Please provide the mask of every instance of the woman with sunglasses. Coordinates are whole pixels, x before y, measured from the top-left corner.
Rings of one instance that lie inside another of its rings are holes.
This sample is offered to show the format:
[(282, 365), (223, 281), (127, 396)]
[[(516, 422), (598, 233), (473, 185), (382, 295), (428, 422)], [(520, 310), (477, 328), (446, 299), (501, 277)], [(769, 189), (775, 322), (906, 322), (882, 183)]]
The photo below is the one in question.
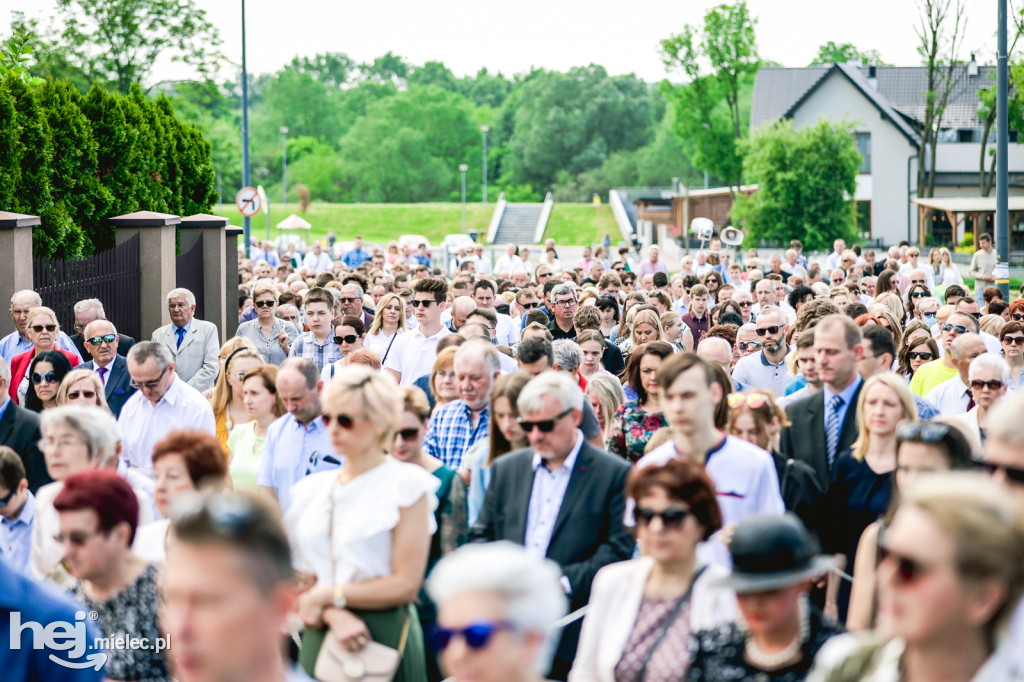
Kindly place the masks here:
[(100, 407), (105, 410), (109, 410), (105, 395), (105, 391), (102, 381), (94, 370), (88, 369), (74, 369), (65, 376), (57, 392), (57, 405), (86, 405)]
[(246, 321), (239, 325), (236, 336), (250, 339), (265, 362), (279, 366), (289, 354), (291, 344), (300, 333), (295, 325), (276, 316), (278, 305), (278, 292), (274, 283), (268, 280), (260, 280), (253, 287), (253, 307), (257, 315), (255, 319)]
[(951, 421), (962, 427), (974, 441), (984, 447), (986, 440), (987, 417), (991, 408), (1007, 394), (1010, 377), (1010, 367), (1002, 357), (984, 353), (970, 362), (968, 379), (975, 405), (967, 412), (950, 417)]
[(286, 412), (283, 401), (277, 393), (276, 382), (278, 366), (267, 363), (247, 371), (243, 377), (241, 394), (249, 420), (234, 427), (228, 439), (229, 471), (233, 489), (259, 492), (257, 478), (261, 464), (266, 435), (270, 424)]
[(37, 412), (57, 406), (57, 395), (59, 387), (65, 377), (71, 370), (71, 366), (64, 354), (55, 350), (41, 352), (32, 358), (26, 374), (30, 381), (23, 405), (28, 409)]
[(668, 425), (661, 410), (659, 392), (656, 379), (657, 371), (664, 360), (674, 353), (672, 346), (664, 341), (654, 341), (638, 346), (630, 355), (623, 375), (637, 397), (621, 405), (613, 418), (612, 434), (605, 443), (607, 451), (622, 457), (633, 464), (644, 455), (645, 446), (654, 432)]
[(343, 366), (323, 391), (323, 419), (336, 455), (345, 457), (340, 468), (307, 475), (293, 487), (293, 501), (283, 519), (293, 547), (293, 563), (309, 586), (299, 597), (299, 613), (305, 626), (300, 654), (300, 665), (311, 674), (326, 637), (334, 638), (344, 650), (356, 655), (371, 640), (400, 651), (403, 656), (393, 679), (397, 682), (422, 682), (427, 679), (421, 626), (414, 606), (425, 573), (432, 535), (437, 531), (434, 514), (439, 480), (421, 467), (389, 456), (404, 409), (403, 394), (394, 381), (362, 365)]
[[(817, 527), (825, 552), (841, 554), (845, 557), (844, 571), (853, 567), (859, 540), (865, 529), (885, 512), (892, 496), (892, 475), (896, 468), (897, 428), (905, 420), (915, 421), (917, 417), (916, 404), (906, 382), (893, 373), (881, 373), (871, 377), (863, 384), (856, 407), (858, 438), (850, 448), (837, 454), (832, 470), (832, 480), (820, 507)], [(839, 621), (845, 622), (849, 599), (849, 585), (843, 580), (837, 595)]]
[(599, 571), (594, 579), (588, 611), (583, 623), (577, 655), (568, 681), (573, 682), (617, 682), (638, 680), (683, 681), (690, 663), (690, 639), (696, 632), (729, 624), (738, 614), (733, 591), (714, 584), (728, 574), (723, 567), (698, 560), (697, 546), (722, 528), (722, 516), (716, 497), (715, 486), (701, 465), (685, 460), (673, 459), (664, 464), (634, 469), (627, 482), (627, 496), (631, 500), (641, 558), (607, 566)]
[(867, 527), (859, 540), (853, 574), (849, 611), (846, 622), (848, 630), (867, 630), (875, 626), (877, 604), (876, 597), (876, 576), (878, 568), (878, 551), (879, 543), (899, 503), (900, 491), (909, 489), (921, 477), (943, 472), (974, 469), (972, 447), (963, 432), (954, 425), (937, 421), (911, 422), (901, 423), (897, 431), (898, 445), (892, 500), (884, 516)]
[(809, 678), (812, 682), (856, 680), (941, 680), (949, 682), (1020, 679), (1013, 672), (1013, 641), (996, 646), (1024, 590), (1024, 530), (1019, 499), (996, 482), (968, 471), (924, 478), (901, 493), (901, 501), (879, 545), (878, 586), (880, 637), (847, 635), (833, 640), (822, 651)]
[(329, 365), (325, 365), (321, 372), (321, 379), (326, 385), (346, 363), (345, 357), (364, 348), (364, 341), (366, 329), (362, 319), (356, 316), (345, 315), (334, 328), (333, 340), (341, 352), (342, 357)]
[(939, 358), (938, 345), (930, 333), (926, 336), (914, 336), (903, 346), (899, 356), (899, 362), (896, 372), (909, 383), (913, 377), (918, 368), (924, 364)]
[(933, 297), (928, 287), (924, 284), (914, 284), (907, 290), (906, 297), (906, 311), (907, 319), (914, 319), (921, 316), (917, 311), (917, 302), (920, 300)]
[(1003, 358), (1009, 366), (1010, 372), (1009, 391), (1019, 391), (1024, 385), (1024, 322), (1010, 321), (1003, 326), (999, 334), (1000, 341), (1002, 348)]
[(829, 640), (843, 632), (841, 626), (826, 618), (810, 601), (808, 594), (814, 581), (835, 565), (834, 557), (816, 554), (816, 544), (804, 525), (792, 515), (751, 517), (738, 524), (730, 544), (733, 568), (728, 576), (718, 582), (718, 586), (734, 590), (740, 613), (738, 621), (716, 629), (699, 632), (693, 641), (693, 658), (686, 682), (717, 682), (725, 680), (749, 680), (759, 682), (797, 682), (805, 679), (817, 653)]
[(221, 371), (217, 378), (210, 400), (217, 426), (216, 436), (226, 454), (230, 435), (236, 425), (245, 424), (250, 420), (248, 409), (245, 404), (242, 385), (245, 374), (249, 371), (264, 364), (262, 357), (248, 340), (234, 337), (225, 346), (237, 341), (247, 342), (227, 352)]
[(406, 318), (403, 301), (397, 294), (389, 293), (383, 296), (377, 304), (373, 320), (367, 332), (364, 342), (365, 347), (378, 353), (383, 365), (396, 339), (407, 330)]
[(31, 349), (15, 356), (10, 360), (11, 377), (9, 387), (10, 398), (17, 404), (25, 406), (25, 397), (29, 389), (30, 377), (29, 366), (35, 356), (48, 351), (57, 351), (65, 357), (71, 367), (76, 367), (80, 362), (80, 358), (74, 353), (55, 347), (60, 333), (60, 327), (56, 320), (56, 314), (48, 307), (40, 306), (29, 309), (26, 332), (33, 345)]

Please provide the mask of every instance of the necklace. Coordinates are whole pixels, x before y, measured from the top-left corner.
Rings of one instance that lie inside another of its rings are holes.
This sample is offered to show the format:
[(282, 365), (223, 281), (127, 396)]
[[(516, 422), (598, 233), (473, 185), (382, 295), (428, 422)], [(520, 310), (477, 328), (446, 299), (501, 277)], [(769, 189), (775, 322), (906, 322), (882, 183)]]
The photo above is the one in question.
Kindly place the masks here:
[(741, 628), (747, 632), (747, 637), (744, 650), (747, 660), (755, 666), (763, 670), (774, 670), (795, 659), (800, 653), (802, 647), (809, 637), (809, 608), (806, 597), (802, 597), (799, 603), (800, 630), (796, 638), (783, 649), (775, 653), (766, 653), (759, 648), (740, 618)]

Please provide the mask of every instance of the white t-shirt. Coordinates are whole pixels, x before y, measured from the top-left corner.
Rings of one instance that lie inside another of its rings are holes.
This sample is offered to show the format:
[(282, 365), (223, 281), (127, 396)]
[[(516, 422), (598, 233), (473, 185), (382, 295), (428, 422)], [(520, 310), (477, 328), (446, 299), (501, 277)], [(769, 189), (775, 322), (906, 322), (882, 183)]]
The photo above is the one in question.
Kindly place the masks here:
[(404, 386), (413, 385), (417, 378), (431, 374), (436, 358), (437, 341), (453, 333), (442, 325), (439, 331), (431, 337), (426, 337), (419, 328), (403, 334), (395, 341), (384, 367), (400, 373), (401, 377), (400, 385)]

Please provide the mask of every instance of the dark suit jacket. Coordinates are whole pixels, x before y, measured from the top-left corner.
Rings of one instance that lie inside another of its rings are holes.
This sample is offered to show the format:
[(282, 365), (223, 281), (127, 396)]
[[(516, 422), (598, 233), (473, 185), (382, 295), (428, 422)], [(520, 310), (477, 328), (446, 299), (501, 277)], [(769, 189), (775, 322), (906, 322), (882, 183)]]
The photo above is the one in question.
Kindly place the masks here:
[[(136, 342), (132, 337), (123, 334), (119, 334), (119, 339), (118, 343), (117, 354), (123, 357), (127, 356), (128, 352)], [(73, 334), (70, 338), (78, 350), (84, 361), (89, 359), (93, 356), (88, 353), (82, 334)]]
[(30, 489), (34, 494), (42, 486), (54, 480), (48, 474), (43, 454), (36, 445), (41, 438), (39, 415), (17, 405), (11, 400), (0, 420), (0, 444), (9, 447), (20, 455), (25, 468)]
[[(822, 490), (827, 490), (831, 481), (831, 472), (828, 466), (825, 432), (825, 417), (824, 390), (796, 401), (787, 406), (786, 412), (791, 424), (782, 430), (780, 449), (786, 456), (805, 462), (815, 470), (816, 477)], [(835, 455), (852, 446), (858, 434), (856, 408), (860, 392), (863, 386), (862, 379), (848, 407), (841, 428)]]
[[(625, 485), (629, 467), (626, 462), (584, 442), (578, 455), (554, 527), (546, 556), (557, 563), (569, 581), (572, 591), (570, 597), (571, 611), (588, 603), (594, 577), (598, 570), (608, 564), (629, 559), (633, 555), (634, 541), (622, 525), (625, 509)], [(471, 531), (471, 540), (484, 542), (502, 540), (524, 545), (529, 505), (534, 477), (532, 463), (534, 452), (532, 447), (504, 455), (493, 464), (491, 480), (480, 515)], [(580, 620), (565, 628), (558, 649), (552, 677), (565, 679), (556, 672), (568, 671), (574, 658), (578, 641)]]
[[(122, 408), (129, 398), (135, 393), (136, 389), (131, 386), (131, 378), (127, 368), (127, 363), (124, 357), (118, 354), (115, 358), (105, 386), (105, 397), (108, 405), (114, 416), (118, 417)], [(83, 368), (95, 371), (95, 361), (84, 363)]]

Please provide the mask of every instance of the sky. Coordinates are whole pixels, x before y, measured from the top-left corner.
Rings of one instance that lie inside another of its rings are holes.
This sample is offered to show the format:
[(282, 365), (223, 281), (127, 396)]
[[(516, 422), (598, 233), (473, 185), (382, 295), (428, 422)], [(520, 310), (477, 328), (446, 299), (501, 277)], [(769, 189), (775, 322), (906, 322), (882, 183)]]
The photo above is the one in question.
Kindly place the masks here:
[[(538, 67), (559, 71), (592, 63), (603, 65), (612, 75), (633, 73), (649, 83), (680, 76), (667, 73), (658, 52), (660, 39), (679, 32), (686, 23), (699, 24), (706, 10), (723, 0), (637, 0), (630, 2), (599, 0), (524, 0), (514, 3), (455, 0), (394, 0), (358, 3), (321, 0), (247, 0), (246, 5), (247, 62), (250, 73), (274, 72), (296, 56), (339, 51), (362, 63), (391, 51), (416, 65), (431, 60), (441, 61), (458, 76), (475, 74), (481, 67), (510, 76)], [(920, 65), (915, 27), (919, 17), (916, 0), (748, 0), (748, 7), (757, 19), (756, 34), (761, 56), (788, 66), (805, 66), (815, 57), (818, 46), (828, 41), (852, 43), (862, 50), (877, 49), (885, 62), (902, 66)], [(962, 57), (976, 51), (980, 63), (994, 63), (996, 40), (996, 3), (983, 0), (961, 0), (966, 7), (967, 31)], [(241, 61), (241, 0), (193, 0), (220, 30), (224, 54), (238, 65)], [(0, 0), (0, 17), (5, 21), (11, 9), (42, 17), (53, 13), (54, 0)], [(188, 77), (190, 72), (170, 63), (159, 65), (154, 81)]]

